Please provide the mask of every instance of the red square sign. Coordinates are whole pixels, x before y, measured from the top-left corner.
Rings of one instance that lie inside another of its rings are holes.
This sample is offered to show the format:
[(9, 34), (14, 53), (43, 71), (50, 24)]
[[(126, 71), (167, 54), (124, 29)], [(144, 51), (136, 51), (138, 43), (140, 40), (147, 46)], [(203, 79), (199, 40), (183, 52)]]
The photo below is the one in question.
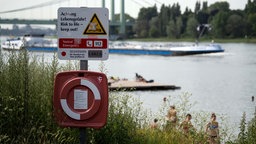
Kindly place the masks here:
[(108, 87), (106, 75), (102, 73), (80, 70), (82, 71), (71, 71), (58, 73), (56, 76), (54, 86), (54, 95), (53, 99), (54, 111), (54, 116), (57, 122), (60, 126), (75, 127), (87, 127), (98, 128), (102, 127), (106, 124), (108, 108)]

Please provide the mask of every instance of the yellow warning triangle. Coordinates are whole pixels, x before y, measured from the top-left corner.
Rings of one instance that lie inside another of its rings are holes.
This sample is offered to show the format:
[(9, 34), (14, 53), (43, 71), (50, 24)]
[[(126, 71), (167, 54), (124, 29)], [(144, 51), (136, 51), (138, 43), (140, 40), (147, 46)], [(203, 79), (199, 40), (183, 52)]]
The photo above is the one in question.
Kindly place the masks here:
[(93, 34), (102, 35), (106, 35), (106, 30), (105, 32), (104, 28), (98, 18), (96, 14), (94, 14), (86, 28), (83, 33), (83, 34), (87, 35), (85, 34)]

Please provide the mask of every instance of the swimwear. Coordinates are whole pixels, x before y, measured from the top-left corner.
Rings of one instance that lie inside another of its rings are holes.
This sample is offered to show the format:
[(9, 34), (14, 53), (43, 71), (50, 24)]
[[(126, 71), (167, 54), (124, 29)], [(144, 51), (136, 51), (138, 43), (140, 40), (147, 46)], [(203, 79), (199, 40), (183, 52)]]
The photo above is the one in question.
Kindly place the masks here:
[(215, 138), (217, 138), (217, 136), (209, 136), (214, 139)]

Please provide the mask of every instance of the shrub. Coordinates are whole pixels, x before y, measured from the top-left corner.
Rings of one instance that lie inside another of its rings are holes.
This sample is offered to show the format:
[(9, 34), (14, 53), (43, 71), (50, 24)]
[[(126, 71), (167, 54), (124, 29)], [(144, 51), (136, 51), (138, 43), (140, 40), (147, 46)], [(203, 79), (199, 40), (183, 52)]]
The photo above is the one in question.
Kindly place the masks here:
[(25, 49), (19, 52), (11, 51), (13, 52), (6, 52), (4, 56), (1, 51), (0, 60), (1, 65), (0, 68), (0, 106), (1, 110), (0, 121), (0, 143), (69, 143), (75, 139), (72, 136), (73, 131), (69, 129), (60, 129), (55, 123), (52, 116), (52, 107), (53, 85), (54, 75), (59, 71), (57, 59), (53, 59), (52, 63), (47, 65), (44, 61), (38, 62), (36, 58), (29, 59), (29, 55)]
[(254, 116), (248, 123), (247, 125), (246, 120), (246, 113), (244, 112), (241, 120), (240, 127), (240, 131), (238, 137), (234, 141), (230, 141), (230, 143), (235, 144), (255, 144), (256, 140), (256, 109), (255, 112)]

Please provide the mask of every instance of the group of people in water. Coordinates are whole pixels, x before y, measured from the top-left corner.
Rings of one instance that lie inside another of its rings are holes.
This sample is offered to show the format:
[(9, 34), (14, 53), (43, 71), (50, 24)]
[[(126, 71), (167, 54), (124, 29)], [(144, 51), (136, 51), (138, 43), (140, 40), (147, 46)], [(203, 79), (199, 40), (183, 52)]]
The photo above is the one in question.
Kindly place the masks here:
[[(167, 130), (170, 129), (176, 128), (176, 126), (187, 136), (190, 132), (195, 130), (191, 122), (192, 116), (192, 115), (188, 113), (183, 121), (179, 124), (178, 123), (177, 112), (175, 108), (175, 106), (171, 105), (167, 113), (166, 118), (167, 122), (165, 127)], [(208, 140), (209, 144), (217, 144), (219, 140), (219, 126), (217, 121), (216, 120), (216, 114), (212, 112), (210, 121), (206, 124), (205, 129), (206, 132), (208, 136)], [(155, 129), (159, 128), (158, 123), (158, 119), (155, 118), (153, 123), (151, 124), (151, 128)]]

